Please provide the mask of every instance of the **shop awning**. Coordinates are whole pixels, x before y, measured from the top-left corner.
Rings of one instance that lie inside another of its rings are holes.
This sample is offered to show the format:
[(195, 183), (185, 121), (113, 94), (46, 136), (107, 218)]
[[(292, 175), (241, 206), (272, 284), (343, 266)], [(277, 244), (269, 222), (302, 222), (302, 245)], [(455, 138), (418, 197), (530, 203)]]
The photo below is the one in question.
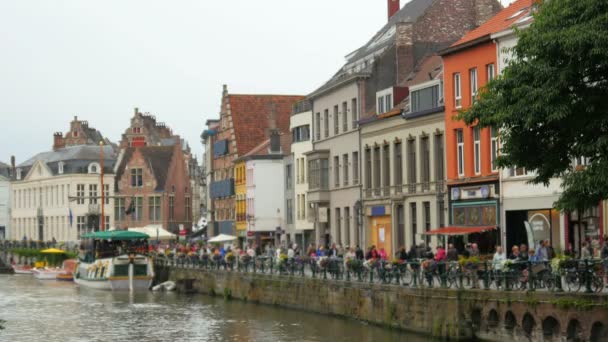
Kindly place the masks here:
[(456, 235), (466, 235), (474, 233), (479, 233), (497, 229), (496, 226), (450, 226), (428, 231), (429, 232), (423, 233), (426, 235), (447, 235), (451, 236)]

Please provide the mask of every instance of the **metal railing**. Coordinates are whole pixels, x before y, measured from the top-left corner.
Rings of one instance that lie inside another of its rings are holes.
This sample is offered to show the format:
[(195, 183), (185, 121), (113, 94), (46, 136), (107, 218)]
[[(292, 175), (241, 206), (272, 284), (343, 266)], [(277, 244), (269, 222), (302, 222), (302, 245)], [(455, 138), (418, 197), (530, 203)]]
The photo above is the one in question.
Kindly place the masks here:
[(493, 265), (491, 261), (483, 262), (468, 262), (464, 261), (438, 262), (431, 260), (419, 259), (408, 261), (361, 260), (330, 257), (312, 257), (278, 258), (265, 256), (253, 257), (247, 256), (235, 257), (207, 256), (168, 256), (161, 254), (154, 257), (155, 265), (162, 267), (189, 268), (221, 272), (232, 272), (297, 277), (302, 277), (368, 283), (390, 284), (413, 288), (438, 288), (464, 290), (477, 289), (486, 290), (567, 292), (606, 293), (604, 268), (608, 260), (591, 259), (581, 260), (565, 260), (558, 263), (546, 261), (542, 262), (520, 261), (507, 262), (499, 266)]

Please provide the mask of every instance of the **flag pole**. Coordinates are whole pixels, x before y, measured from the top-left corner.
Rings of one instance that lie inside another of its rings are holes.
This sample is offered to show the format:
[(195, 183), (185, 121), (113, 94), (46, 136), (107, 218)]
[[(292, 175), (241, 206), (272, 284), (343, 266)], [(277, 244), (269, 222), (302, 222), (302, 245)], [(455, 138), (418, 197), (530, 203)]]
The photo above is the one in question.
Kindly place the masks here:
[(100, 153), (101, 181), (101, 221), (100, 219), (101, 224), (100, 231), (104, 231), (105, 229), (105, 213), (104, 209), (105, 199), (104, 176), (104, 153), (103, 149), (104, 145), (103, 140), (99, 142), (100, 146)]

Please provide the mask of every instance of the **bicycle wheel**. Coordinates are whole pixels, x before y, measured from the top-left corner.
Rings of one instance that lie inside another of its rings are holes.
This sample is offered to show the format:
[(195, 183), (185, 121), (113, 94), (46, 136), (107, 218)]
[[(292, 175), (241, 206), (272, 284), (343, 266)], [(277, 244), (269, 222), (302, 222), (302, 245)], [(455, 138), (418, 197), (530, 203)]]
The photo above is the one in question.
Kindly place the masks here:
[(593, 292), (598, 293), (602, 291), (604, 287), (604, 283), (602, 277), (596, 276), (598, 275), (593, 275), (592, 278), (591, 284), (592, 290)]
[(578, 292), (580, 289), (581, 285), (581, 281), (578, 275), (573, 273), (570, 273), (565, 276), (566, 289), (567, 288), (569, 292)]

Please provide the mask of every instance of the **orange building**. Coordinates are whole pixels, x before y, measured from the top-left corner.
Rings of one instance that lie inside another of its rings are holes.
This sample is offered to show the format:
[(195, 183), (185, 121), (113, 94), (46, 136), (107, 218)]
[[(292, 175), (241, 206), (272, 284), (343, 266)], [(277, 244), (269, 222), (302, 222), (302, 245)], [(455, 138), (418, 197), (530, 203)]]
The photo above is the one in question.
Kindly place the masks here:
[(480, 243), (480, 249), (488, 251), (500, 240), (499, 230), (492, 229), (500, 227), (499, 170), (493, 165), (499, 149), (499, 140), (495, 129), (467, 126), (464, 122), (453, 119), (460, 110), (470, 107), (477, 97), (478, 91), (497, 74), (497, 50), (495, 42), (491, 38), (491, 34), (504, 30), (514, 25), (527, 8), (532, 5), (532, 0), (519, 0), (503, 10), (479, 27), (469, 32), (462, 38), (441, 53), (444, 64), (444, 82), (447, 170), (449, 201), (449, 212), (450, 226), (475, 228), (486, 233), (474, 234), (470, 236), (470, 241)]

